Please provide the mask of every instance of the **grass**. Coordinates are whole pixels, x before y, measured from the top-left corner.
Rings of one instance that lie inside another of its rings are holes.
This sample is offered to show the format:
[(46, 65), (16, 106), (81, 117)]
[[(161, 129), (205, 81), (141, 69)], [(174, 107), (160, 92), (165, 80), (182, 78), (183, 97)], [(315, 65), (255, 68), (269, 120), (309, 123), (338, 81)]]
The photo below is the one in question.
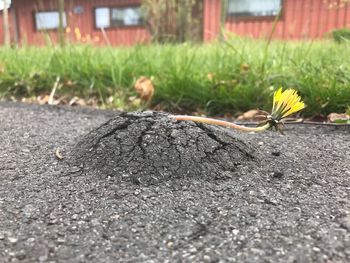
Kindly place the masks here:
[[(182, 112), (203, 111), (210, 115), (241, 112), (254, 108), (270, 110), (273, 92), (280, 86), (297, 89), (308, 107), (303, 112), (304, 116), (309, 116), (334, 112), (344, 112), (350, 104), (350, 59), (350, 44), (339, 45), (330, 41), (308, 42), (272, 42), (267, 46), (265, 41), (233, 38), (226, 42), (198, 45), (185, 44), (179, 45), (149, 45), (126, 48), (95, 47), (70, 45), (64, 48), (54, 47), (24, 47), (16, 49), (0, 48), (0, 97), (7, 98), (11, 96), (20, 97), (31, 97), (50, 93), (56, 81), (60, 81), (56, 94), (60, 96), (88, 98), (95, 97), (103, 107), (123, 108), (128, 111), (135, 108), (127, 99), (134, 94), (133, 84), (139, 76), (152, 76), (156, 90), (152, 105), (160, 105), (163, 110)], [(115, 98), (111, 103), (110, 97)]]

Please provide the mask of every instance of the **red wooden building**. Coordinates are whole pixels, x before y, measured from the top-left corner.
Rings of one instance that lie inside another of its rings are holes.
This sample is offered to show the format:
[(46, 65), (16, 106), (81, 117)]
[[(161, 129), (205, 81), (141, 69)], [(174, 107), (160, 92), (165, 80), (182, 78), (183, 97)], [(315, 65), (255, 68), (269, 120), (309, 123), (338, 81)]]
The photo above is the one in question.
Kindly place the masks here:
[(290, 40), (324, 38), (328, 32), (334, 29), (346, 27), (350, 29), (350, 0), (248, 0), (226, 0), (226, 5), (222, 6), (225, 1), (215, 0), (205, 0), (204, 11), (204, 40), (207, 41), (216, 37), (219, 31), (218, 20), (224, 11), (224, 27), (227, 31), (234, 32), (235, 34), (253, 37), (267, 37), (271, 31), (277, 14), (281, 11), (273, 36), (274, 38)]
[[(201, 4), (203, 41), (209, 41), (215, 39), (219, 34), (221, 27), (238, 35), (256, 37), (267, 37), (271, 31), (276, 16), (281, 11), (273, 38), (283, 39), (311, 39), (324, 37), (326, 33), (336, 28), (350, 27), (350, 5), (347, 0), (219, 0), (198, 0)], [(63, 16), (63, 22), (66, 38), (73, 42), (88, 42), (96, 44), (105, 44), (109, 42), (113, 45), (131, 45), (137, 43), (150, 42), (150, 34), (142, 22), (140, 6), (141, 0), (66, 0)], [(58, 0), (13, 0), (9, 12), (10, 17), (9, 21), (12, 41), (22, 44), (28, 44), (43, 45), (49, 41), (57, 42), (58, 36), (57, 30), (59, 23)], [(3, 43), (3, 29), (1, 16), (0, 23), (0, 42)]]

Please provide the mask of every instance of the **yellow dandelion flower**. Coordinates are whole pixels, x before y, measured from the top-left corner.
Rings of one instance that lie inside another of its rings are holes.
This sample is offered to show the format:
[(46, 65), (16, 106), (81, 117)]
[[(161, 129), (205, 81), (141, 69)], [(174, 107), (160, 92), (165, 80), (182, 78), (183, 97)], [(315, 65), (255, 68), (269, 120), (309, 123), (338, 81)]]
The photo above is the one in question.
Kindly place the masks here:
[(271, 115), (273, 119), (278, 121), (284, 118), (305, 108), (305, 104), (301, 101), (301, 97), (298, 95), (296, 90), (292, 89), (288, 89), (282, 92), (282, 88), (280, 88), (274, 93), (273, 100), (273, 106)]

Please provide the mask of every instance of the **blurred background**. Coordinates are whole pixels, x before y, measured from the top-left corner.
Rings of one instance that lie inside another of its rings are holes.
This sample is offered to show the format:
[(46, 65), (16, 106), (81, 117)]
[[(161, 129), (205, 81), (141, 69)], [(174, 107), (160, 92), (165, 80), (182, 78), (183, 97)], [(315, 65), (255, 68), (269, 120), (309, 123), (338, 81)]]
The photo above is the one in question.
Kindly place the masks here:
[(246, 111), (258, 109), (270, 110), (272, 93), (279, 87), (295, 88), (303, 98), (308, 107), (303, 111), (303, 117), (322, 120), (331, 119), (329, 114), (342, 114), (332, 120), (349, 122), (350, 99), (350, 0), (128, 0), (0, 0), (0, 99), (49, 104), (79, 105), (126, 110), (149, 109), (204, 115), (211, 115), (227, 117), (242, 117)]
[(205, 42), (216, 39), (223, 29), (238, 35), (259, 38), (265, 38), (269, 36), (276, 17), (278, 17), (272, 38), (288, 40), (326, 38), (333, 29), (350, 28), (350, 7), (347, 0), (191, 0), (69, 0), (0, 0), (1, 15), (0, 38), (1, 43), (8, 41), (14, 44), (44, 45), (49, 40), (56, 42), (63, 37), (72, 42), (87, 42), (97, 44), (130, 45), (155, 41), (166, 42), (201, 41)]

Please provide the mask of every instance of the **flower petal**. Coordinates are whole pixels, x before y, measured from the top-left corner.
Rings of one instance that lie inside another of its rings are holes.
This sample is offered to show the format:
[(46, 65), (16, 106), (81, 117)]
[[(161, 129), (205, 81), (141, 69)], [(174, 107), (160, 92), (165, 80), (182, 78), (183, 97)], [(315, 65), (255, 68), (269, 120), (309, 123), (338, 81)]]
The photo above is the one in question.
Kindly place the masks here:
[(274, 93), (273, 100), (272, 117), (277, 120), (279, 120), (299, 111), (304, 108), (305, 108), (305, 104), (301, 101), (301, 97), (298, 95), (296, 90), (292, 89), (288, 89), (282, 92), (282, 88), (280, 88)]

